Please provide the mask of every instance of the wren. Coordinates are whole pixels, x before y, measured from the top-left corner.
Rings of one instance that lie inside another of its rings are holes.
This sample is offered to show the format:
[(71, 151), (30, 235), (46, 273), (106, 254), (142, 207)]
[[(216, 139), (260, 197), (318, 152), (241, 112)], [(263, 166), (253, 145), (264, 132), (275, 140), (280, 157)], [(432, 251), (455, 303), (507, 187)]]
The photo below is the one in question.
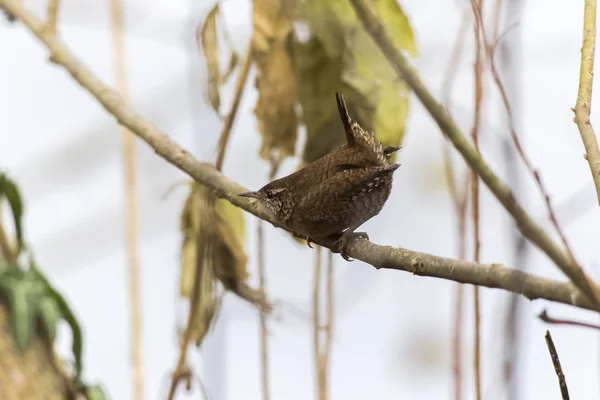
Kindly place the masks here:
[[(390, 163), (390, 155), (397, 151), (399, 147), (385, 146), (372, 133), (365, 130), (349, 116), (345, 102), (342, 95), (336, 94), (338, 108), (347, 139), (345, 144), (289, 175), (272, 181), (256, 192), (243, 193), (239, 196), (254, 198), (261, 202), (271, 217), (286, 227), (297, 236), (306, 239), (309, 246), (313, 239), (328, 238), (334, 239), (343, 258), (350, 261), (346, 253), (346, 245), (349, 237), (360, 226), (381, 211), (391, 192), (393, 172), (401, 165)], [(360, 233), (364, 237), (368, 239), (367, 233)]]

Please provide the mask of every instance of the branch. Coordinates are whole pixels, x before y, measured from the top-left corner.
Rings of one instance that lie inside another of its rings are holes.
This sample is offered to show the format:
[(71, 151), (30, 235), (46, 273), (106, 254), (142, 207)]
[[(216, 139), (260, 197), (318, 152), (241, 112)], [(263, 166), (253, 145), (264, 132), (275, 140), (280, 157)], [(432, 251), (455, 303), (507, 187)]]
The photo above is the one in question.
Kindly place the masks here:
[(573, 110), (575, 114), (575, 119), (586, 152), (585, 157), (589, 164), (596, 190), (599, 204), (600, 204), (600, 151), (596, 137), (590, 121), (592, 94), (596, 31), (596, 0), (586, 0), (584, 8), (584, 19), (583, 42), (581, 52), (581, 60), (578, 92), (576, 104)]
[(547, 329), (545, 336), (545, 338), (555, 371), (558, 378), (562, 397), (563, 400), (569, 400), (569, 395), (566, 381), (560, 362), (555, 346), (549, 331)]
[[(154, 149), (159, 156), (186, 173), (201, 184), (213, 190), (215, 195), (278, 227), (278, 223), (269, 217), (261, 204), (237, 195), (248, 190), (224, 176), (211, 164), (198, 161), (188, 152), (126, 104), (117, 93), (102, 82), (73, 55), (54, 34), (46, 33), (39, 19), (26, 10), (14, 0), (0, 0), (0, 4), (26, 24), (31, 31), (48, 47), (55, 63), (64, 67), (78, 83), (93, 95), (103, 107), (132, 132)], [(402, 270), (418, 275), (434, 277), (491, 288), (496, 288), (522, 295), (531, 300), (540, 298), (581, 308), (593, 310), (593, 304), (571, 283), (555, 281), (495, 264), (487, 265), (436, 256), (395, 247), (378, 245), (355, 235), (349, 239), (347, 249), (348, 255), (378, 268)], [(333, 243), (319, 240), (316, 244), (331, 248)]]
[(533, 219), (518, 202), (510, 189), (491, 169), (467, 139), (443, 105), (437, 102), (421, 80), (418, 73), (403, 54), (395, 45), (376, 14), (365, 0), (349, 0), (353, 6), (366, 31), (370, 34), (397, 73), (413, 91), (438, 125), (443, 133), (460, 153), (471, 169), (477, 173), (486, 185), (504, 207), (513, 217), (522, 234), (544, 252), (569, 278), (579, 288), (588, 296), (593, 299), (595, 295), (585, 276), (565, 251), (559, 247)]

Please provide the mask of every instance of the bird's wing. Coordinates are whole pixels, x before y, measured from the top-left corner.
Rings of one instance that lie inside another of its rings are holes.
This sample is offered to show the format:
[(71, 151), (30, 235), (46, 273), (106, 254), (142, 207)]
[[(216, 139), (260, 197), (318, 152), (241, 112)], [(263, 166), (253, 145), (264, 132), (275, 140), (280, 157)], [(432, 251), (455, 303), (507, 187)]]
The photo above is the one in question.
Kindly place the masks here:
[(294, 212), (300, 219), (309, 219), (313, 221), (321, 220), (326, 221), (334, 215), (346, 212), (352, 213), (353, 211), (349, 205), (353, 203), (360, 197), (367, 195), (374, 190), (400, 166), (399, 164), (369, 167), (360, 167), (350, 164), (343, 164), (338, 166), (339, 172), (320, 184), (315, 186), (304, 195), (299, 202)]

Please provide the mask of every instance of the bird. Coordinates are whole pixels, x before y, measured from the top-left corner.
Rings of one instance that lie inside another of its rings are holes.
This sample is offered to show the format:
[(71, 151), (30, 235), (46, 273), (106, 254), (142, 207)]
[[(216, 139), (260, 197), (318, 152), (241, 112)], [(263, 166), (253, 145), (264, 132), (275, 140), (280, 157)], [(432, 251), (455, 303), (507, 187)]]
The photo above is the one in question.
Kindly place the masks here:
[[(393, 173), (401, 165), (390, 162), (390, 156), (401, 148), (392, 146), (385, 146), (370, 132), (364, 129), (350, 117), (343, 96), (336, 92), (336, 99), (341, 120), (345, 131), (346, 143), (317, 160), (289, 175), (272, 181), (257, 191), (243, 193), (239, 196), (257, 199), (265, 208), (269, 216), (286, 227), (297, 236), (306, 239), (309, 246), (314, 239), (334, 238), (339, 252), (345, 260), (350, 261), (345, 249), (348, 239), (361, 225), (381, 211), (391, 192)], [(367, 233), (359, 233), (363, 237), (368, 238)]]

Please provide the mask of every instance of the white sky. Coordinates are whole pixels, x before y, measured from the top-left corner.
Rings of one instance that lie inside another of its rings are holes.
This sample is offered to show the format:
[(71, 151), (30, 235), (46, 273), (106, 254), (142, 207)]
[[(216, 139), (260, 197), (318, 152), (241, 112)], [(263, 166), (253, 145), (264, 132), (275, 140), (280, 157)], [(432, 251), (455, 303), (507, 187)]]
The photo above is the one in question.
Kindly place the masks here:
[[(115, 121), (62, 70), (46, 62), (47, 52), (20, 26), (0, 26), (0, 165), (18, 181), (26, 199), (25, 231), (41, 264), (72, 304), (85, 330), (85, 372), (90, 381), (101, 381), (113, 399), (131, 399), (127, 286), (123, 233), (123, 188), (120, 137)], [(331, 381), (332, 399), (450, 399), (452, 385), (450, 363), (453, 284), (394, 271), (378, 271), (357, 261), (349, 265), (336, 256), (336, 316)], [(520, 23), (524, 58), (521, 65), (521, 135), (533, 162), (540, 170), (556, 204), (584, 187), (583, 214), (564, 227), (579, 258), (598, 278), (597, 242), (600, 232), (600, 214), (594, 206), (594, 191), (570, 108), (576, 101), (583, 2), (529, 0)], [(155, 1), (127, 0), (127, 51), (131, 91), (135, 108), (200, 157), (211, 160), (220, 124), (203, 98), (202, 64), (194, 40), (194, 27), (210, 6), (209, 1)], [(146, 145), (139, 145), (138, 162), (146, 383), (147, 399), (163, 399), (177, 355), (176, 321), (182, 322), (185, 311), (178, 303), (178, 246), (177, 217), (186, 191), (178, 190), (165, 200), (161, 199), (169, 186), (185, 176), (156, 156)], [(456, 238), (450, 206), (442, 185), (440, 132), (414, 98), (391, 198), (381, 215), (364, 225), (373, 241), (446, 256), (455, 256)], [(271, 323), (271, 399), (302, 400), (313, 397), (312, 338), (308, 317), (314, 254), (271, 227), (267, 227), (269, 291), (275, 298), (304, 310), (303, 318), (283, 306), (279, 318)], [(260, 399), (258, 322), (256, 311), (229, 294), (217, 327), (206, 344), (203, 368), (196, 352), (190, 355), (214, 400)], [(444, 70), (461, 16), (456, 4), (467, 5), (464, 1), (403, 1), (416, 32), (420, 56), (416, 64), (430, 88), (439, 95)], [(60, 31), (68, 45), (107, 83), (114, 84), (108, 2), (62, 0)], [(535, 316), (545, 306), (552, 314), (593, 319), (591, 314), (538, 301), (526, 304), (522, 370), (523, 399), (561, 399), (558, 386), (543, 337), (545, 327)], [(582, 329), (551, 327), (573, 399), (598, 398), (598, 354), (596, 333)], [(225, 173), (251, 189), (264, 185), (268, 168), (257, 156), (259, 141), (252, 110), (257, 96), (250, 78), (225, 164)], [(483, 290), (483, 384), (485, 399), (501, 399), (502, 319), (506, 297), (501, 291)], [(483, 261), (509, 263), (508, 219), (486, 189), (483, 193)], [(483, 153), (493, 167), (503, 174), (500, 140), (504, 124), (494, 87), (486, 86), (493, 100), (486, 108)], [(471, 126), (471, 58), (464, 59), (454, 92), (455, 117), (466, 130)], [(243, 49), (250, 32), (250, 3), (241, 0), (227, 0), (226, 15), (237, 49)], [(529, 271), (563, 280), (559, 271), (535, 249), (529, 265)], [(526, 178), (527, 206), (536, 216), (545, 217), (542, 203), (530, 179)], [(248, 252), (252, 274), (256, 271), (255, 219), (248, 216)], [(471, 341), (471, 287), (468, 287), (466, 340)], [(466, 386), (472, 393), (470, 348), (465, 354)], [(24, 0), (25, 5), (41, 13), (46, 2)], [(59, 342), (66, 351), (71, 339), (64, 328)], [(227, 87), (223, 104), (228, 105), (232, 87)], [(283, 166), (286, 173), (296, 167), (292, 161)]]

